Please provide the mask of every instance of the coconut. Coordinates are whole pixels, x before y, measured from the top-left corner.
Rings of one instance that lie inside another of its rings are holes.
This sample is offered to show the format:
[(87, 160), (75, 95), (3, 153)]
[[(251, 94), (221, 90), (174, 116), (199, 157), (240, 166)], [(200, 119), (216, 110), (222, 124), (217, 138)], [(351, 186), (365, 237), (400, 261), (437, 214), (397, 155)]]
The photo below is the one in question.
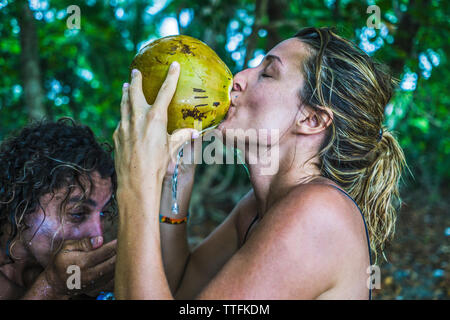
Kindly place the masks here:
[(179, 62), (181, 69), (176, 91), (168, 108), (168, 134), (179, 128), (194, 128), (198, 130), (202, 130), (219, 124), (226, 114), (230, 105), (230, 94), (233, 82), (232, 74), (226, 65), (210, 47), (201, 41), (192, 37), (184, 35), (176, 35), (158, 39), (142, 48), (133, 59), (129, 70), (137, 69), (142, 73), (143, 81), (142, 85), (145, 98), (150, 105), (154, 103), (159, 90), (167, 75), (170, 64), (174, 61)]

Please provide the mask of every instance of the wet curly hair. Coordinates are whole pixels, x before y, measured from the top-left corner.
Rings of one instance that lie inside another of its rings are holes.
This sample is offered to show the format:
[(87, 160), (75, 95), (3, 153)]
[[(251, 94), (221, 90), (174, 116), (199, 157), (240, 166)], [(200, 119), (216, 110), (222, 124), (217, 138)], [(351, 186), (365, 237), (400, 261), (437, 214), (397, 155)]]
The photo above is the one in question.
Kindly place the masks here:
[[(0, 145), (0, 237), (5, 230), (8, 223), (10, 228), (6, 249), (8, 258), (14, 261), (11, 251), (14, 242), (28, 226), (26, 226), (24, 217), (42, 207), (40, 201), (42, 196), (54, 193), (62, 188), (67, 187), (71, 190), (75, 187), (81, 187), (85, 198), (88, 188), (92, 183), (91, 174), (97, 171), (103, 179), (110, 177), (113, 185), (113, 195), (116, 188), (116, 178), (114, 164), (112, 157), (112, 148), (109, 144), (97, 142), (93, 132), (89, 127), (77, 123), (69, 118), (62, 118), (55, 122), (49, 121), (43, 121), (31, 124), (24, 128), (17, 134), (5, 139)], [(70, 191), (61, 204), (61, 208), (65, 207)], [(87, 188), (85, 181), (86, 176), (89, 184)]]

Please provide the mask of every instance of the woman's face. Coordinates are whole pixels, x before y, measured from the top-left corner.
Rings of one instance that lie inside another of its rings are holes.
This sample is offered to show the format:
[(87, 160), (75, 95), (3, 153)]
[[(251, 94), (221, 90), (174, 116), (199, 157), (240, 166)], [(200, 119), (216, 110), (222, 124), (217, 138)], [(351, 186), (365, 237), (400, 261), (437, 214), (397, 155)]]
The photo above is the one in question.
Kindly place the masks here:
[(280, 137), (294, 125), (296, 116), (299, 111), (300, 100), (299, 93), (303, 85), (303, 79), (301, 73), (301, 63), (305, 56), (305, 46), (299, 39), (291, 38), (280, 43), (269, 52), (259, 66), (243, 70), (235, 75), (233, 89), (231, 93), (232, 104), (226, 118), (219, 127), (228, 136), (235, 129), (254, 129), (258, 130), (263, 129), (278, 129)]

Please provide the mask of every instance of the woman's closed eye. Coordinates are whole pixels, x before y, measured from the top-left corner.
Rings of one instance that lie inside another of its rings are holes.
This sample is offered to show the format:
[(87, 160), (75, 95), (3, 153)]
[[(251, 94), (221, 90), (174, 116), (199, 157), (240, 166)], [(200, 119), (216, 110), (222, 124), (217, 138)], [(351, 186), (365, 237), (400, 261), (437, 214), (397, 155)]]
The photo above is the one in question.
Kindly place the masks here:
[(264, 72), (262, 74), (261, 72), (261, 77), (266, 78), (271, 78), (273, 77), (268, 74)]

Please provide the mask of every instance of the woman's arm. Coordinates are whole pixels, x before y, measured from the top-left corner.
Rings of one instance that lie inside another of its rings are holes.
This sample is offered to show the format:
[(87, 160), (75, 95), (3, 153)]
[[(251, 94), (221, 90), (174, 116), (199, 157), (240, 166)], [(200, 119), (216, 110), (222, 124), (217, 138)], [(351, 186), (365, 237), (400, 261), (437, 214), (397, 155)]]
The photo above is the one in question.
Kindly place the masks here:
[(253, 199), (252, 192), (249, 192), (235, 207), (222, 223), (195, 248), (192, 252), (182, 280), (175, 296), (178, 299), (193, 299), (214, 277), (226, 263), (239, 249), (239, 238), (237, 224), (241, 211), (242, 212), (249, 208)]
[(136, 69), (132, 74), (132, 81), (130, 86), (124, 85), (121, 106), (121, 121), (114, 135), (116, 150), (115, 162), (118, 182), (117, 196), (119, 211), (118, 245), (115, 281), (115, 291), (118, 299), (168, 299), (173, 298), (164, 269), (161, 248), (159, 213), (163, 180), (170, 160), (181, 145), (190, 139), (196, 130), (190, 129), (178, 130), (171, 135), (167, 134), (167, 108), (175, 92), (180, 70), (178, 64), (172, 64), (166, 80), (162, 86), (153, 105), (148, 105), (142, 91), (142, 75)]
[[(160, 223), (161, 243), (161, 247), (164, 266), (170, 288), (174, 295), (183, 276), (184, 271), (189, 260), (190, 252), (187, 237), (187, 223), (176, 224)], [(179, 210), (178, 214), (172, 214), (172, 174), (173, 170), (169, 170), (164, 179), (160, 208), (160, 214), (171, 218), (180, 219), (186, 217), (188, 213), (189, 204), (192, 190), (195, 172), (195, 165), (180, 165), (178, 178), (177, 199)]]

